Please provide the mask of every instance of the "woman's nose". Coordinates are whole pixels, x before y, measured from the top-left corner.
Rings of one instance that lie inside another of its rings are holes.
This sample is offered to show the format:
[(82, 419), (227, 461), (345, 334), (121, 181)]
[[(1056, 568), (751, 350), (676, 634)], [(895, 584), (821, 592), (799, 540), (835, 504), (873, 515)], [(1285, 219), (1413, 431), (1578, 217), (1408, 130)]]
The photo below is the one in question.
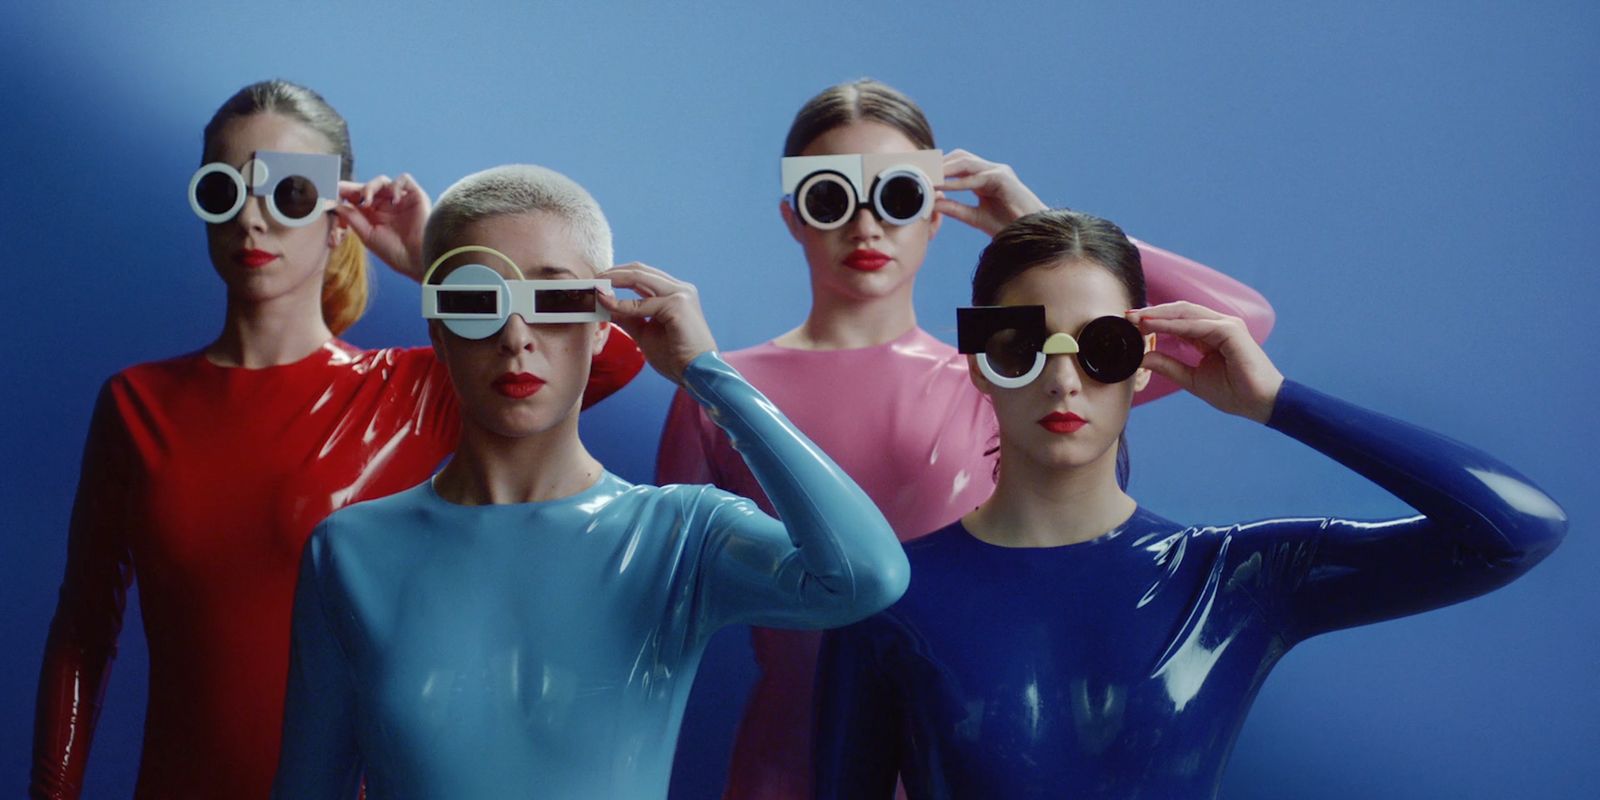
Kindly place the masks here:
[(247, 196), (234, 221), (240, 226), (252, 231), (265, 231), (268, 225), (267, 219), (266, 198), (253, 195)]
[(502, 351), (508, 354), (514, 354), (520, 352), (535, 352), (536, 337), (533, 330), (533, 325), (529, 323), (519, 314), (512, 314), (506, 321), (498, 335), (498, 342)]
[(1051, 396), (1072, 396), (1081, 393), (1083, 386), (1083, 376), (1076, 356), (1068, 354), (1047, 355), (1045, 367), (1039, 378), (1046, 392)]
[(858, 207), (854, 216), (847, 227), (852, 240), (868, 240), (880, 238), (884, 235), (882, 224), (869, 204), (863, 204)]

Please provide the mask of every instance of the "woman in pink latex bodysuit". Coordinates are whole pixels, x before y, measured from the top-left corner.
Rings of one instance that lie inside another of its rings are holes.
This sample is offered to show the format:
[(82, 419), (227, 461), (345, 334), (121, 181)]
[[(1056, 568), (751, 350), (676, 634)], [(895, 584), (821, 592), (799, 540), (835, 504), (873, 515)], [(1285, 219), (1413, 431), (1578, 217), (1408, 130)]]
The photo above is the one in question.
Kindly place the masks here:
[[(968, 378), (966, 361), (954, 348), (918, 327), (913, 305), (914, 282), (928, 247), (946, 216), (992, 235), (1016, 218), (1047, 207), (1007, 167), (958, 149), (944, 155), (944, 181), (930, 217), (888, 225), (866, 204), (843, 226), (826, 231), (807, 223), (787, 197), (779, 208), (784, 222), (806, 255), (813, 303), (802, 325), (766, 343), (723, 356), (868, 492), (903, 541), (939, 529), (976, 508), (994, 489), (991, 449), (998, 435), (990, 406)], [(819, 634), (756, 628), (751, 637), (761, 674), (738, 731), (726, 793), (729, 798), (810, 798), (811, 702)], [(873, 80), (834, 85), (810, 100), (795, 117), (785, 144), (784, 157), (915, 152), (935, 148), (932, 130), (920, 109), (899, 91)], [(660, 443), (657, 483), (711, 483), (773, 509), (725, 436), (681, 390), (673, 402)], [(1250, 287), (1181, 256), (1139, 242), (1152, 304), (1184, 299), (1245, 319), (1255, 340), (1263, 340), (1274, 322), (1271, 307)], [(1137, 396), (1136, 404), (1165, 395), (1177, 388), (1159, 378)], [(965, 206), (944, 194), (973, 191), (978, 203)]]

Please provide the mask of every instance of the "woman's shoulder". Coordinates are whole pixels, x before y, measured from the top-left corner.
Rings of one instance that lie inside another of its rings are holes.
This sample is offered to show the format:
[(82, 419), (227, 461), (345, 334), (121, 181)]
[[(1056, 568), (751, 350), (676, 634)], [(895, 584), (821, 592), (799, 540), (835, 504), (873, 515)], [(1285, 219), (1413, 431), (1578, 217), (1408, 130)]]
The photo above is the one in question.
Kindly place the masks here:
[(168, 376), (190, 374), (209, 365), (202, 349), (167, 357), (138, 363), (123, 368), (114, 373), (109, 380), (121, 382), (141, 382)]
[(102, 395), (110, 394), (114, 399), (125, 400), (133, 396), (159, 396), (167, 392), (183, 391), (208, 370), (217, 369), (205, 358), (203, 349), (156, 360), (137, 363), (120, 369), (106, 379), (102, 388)]
[(327, 364), (339, 366), (354, 366), (358, 368), (387, 367), (407, 367), (425, 369), (431, 369), (439, 362), (432, 346), (399, 346), (370, 349), (362, 348), (340, 339), (334, 339), (322, 348), (327, 354)]
[(929, 380), (946, 380), (968, 384), (965, 358), (952, 346), (919, 328), (914, 329), (888, 343), (868, 347), (836, 350), (812, 350), (785, 346), (772, 341), (722, 354), (723, 359), (753, 384), (765, 391), (769, 384), (788, 387), (801, 377), (807, 385), (832, 382), (836, 385), (905, 385), (925, 387)]

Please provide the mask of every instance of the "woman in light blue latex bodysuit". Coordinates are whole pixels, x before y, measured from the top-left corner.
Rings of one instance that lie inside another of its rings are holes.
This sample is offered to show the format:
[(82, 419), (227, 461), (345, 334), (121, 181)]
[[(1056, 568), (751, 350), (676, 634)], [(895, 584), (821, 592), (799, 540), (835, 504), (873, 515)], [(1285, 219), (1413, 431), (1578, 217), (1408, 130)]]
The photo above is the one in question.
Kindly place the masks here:
[(741, 498), (704, 486), (635, 486), (605, 471), (579, 441), (576, 417), (590, 355), (604, 344), (604, 327), (593, 322), (532, 325), (514, 311), (493, 333), (458, 335), (451, 322), (430, 321), (430, 335), (461, 400), (463, 427), (457, 455), (435, 478), (401, 494), (339, 511), (318, 527), (305, 549), (297, 595), (282, 754), (274, 794), (283, 798), (352, 797), (364, 772), (369, 797), (664, 797), (683, 708), (704, 646), (716, 628), (735, 623), (817, 628), (847, 624), (885, 607), (905, 590), (906, 560), (889, 526), (862, 491), (717, 356), (692, 287), (646, 265), (610, 266), (610, 234), (595, 202), (577, 184), (540, 167), (502, 167), (464, 179), (443, 196), (428, 223), (425, 249), (429, 262), (462, 244), (493, 248), (446, 258), (435, 273), (440, 280), (471, 262), (510, 279), (607, 279), (642, 296), (637, 300), (600, 299), (619, 324), (637, 337), (652, 365), (688, 390), (731, 435), (786, 522), (780, 523)]
[[(992, 498), (962, 520), (907, 545), (914, 581), (906, 595), (888, 611), (826, 636), (819, 676), (816, 782), (821, 797), (890, 797), (898, 773), (912, 798), (1214, 798), (1228, 757), (1257, 689), (1286, 650), (1311, 635), (1439, 607), (1490, 591), (1520, 576), (1556, 547), (1567, 525), (1559, 506), (1511, 468), (1467, 446), (1285, 380), (1237, 320), (1185, 302), (1142, 308), (1144, 290), (1137, 254), (1116, 226), (1088, 215), (1057, 211), (1029, 215), (1000, 233), (983, 255), (974, 278), (974, 305), (1009, 308), (964, 310), (961, 334), (975, 383), (992, 398), (1001, 431), (999, 482)], [(1374, 523), (1314, 516), (1199, 528), (1169, 521), (1138, 505), (1122, 491), (1119, 442), (1133, 392), (1154, 370), (1223, 411), (1254, 419), (1313, 447), (1392, 492), (1421, 515)], [(1146, 349), (1140, 333), (1183, 338), (1206, 355), (1195, 369)], [(1121, 332), (1122, 350), (1091, 347), (1090, 323)], [(1125, 356), (1125, 373), (1104, 372), (1106, 353)], [(967, 329), (979, 317), (1020, 321)], [(1026, 327), (1030, 305), (1039, 330)]]

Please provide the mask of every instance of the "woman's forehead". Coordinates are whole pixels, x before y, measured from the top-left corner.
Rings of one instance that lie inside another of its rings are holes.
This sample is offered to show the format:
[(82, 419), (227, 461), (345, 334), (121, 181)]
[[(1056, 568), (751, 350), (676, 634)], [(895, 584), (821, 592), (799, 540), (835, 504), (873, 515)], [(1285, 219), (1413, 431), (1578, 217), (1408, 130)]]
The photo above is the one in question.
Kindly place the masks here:
[(997, 300), (1002, 305), (1045, 305), (1047, 322), (1051, 330), (1071, 332), (1088, 321), (1101, 316), (1112, 315), (1119, 316), (1130, 307), (1125, 287), (1114, 275), (1100, 265), (1083, 261), (1068, 261), (1029, 269), (1007, 282), (1000, 291)]
[(492, 248), (506, 255), (520, 271), (520, 275), (502, 260), (481, 252), (459, 254), (442, 265), (440, 269), (453, 269), (464, 263), (483, 263), (510, 279), (567, 279), (596, 277), (595, 269), (587, 263), (584, 252), (567, 220), (545, 212), (533, 212), (521, 214), (500, 215), (475, 221), (463, 226), (457, 241), (451, 243), (452, 247), (470, 245)]
[(298, 119), (274, 112), (259, 112), (232, 119), (223, 126), (208, 152), (208, 158), (234, 164), (241, 164), (254, 152), (262, 150), (283, 152), (334, 153), (334, 148), (325, 136)]

